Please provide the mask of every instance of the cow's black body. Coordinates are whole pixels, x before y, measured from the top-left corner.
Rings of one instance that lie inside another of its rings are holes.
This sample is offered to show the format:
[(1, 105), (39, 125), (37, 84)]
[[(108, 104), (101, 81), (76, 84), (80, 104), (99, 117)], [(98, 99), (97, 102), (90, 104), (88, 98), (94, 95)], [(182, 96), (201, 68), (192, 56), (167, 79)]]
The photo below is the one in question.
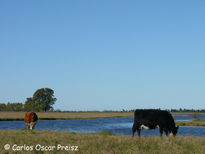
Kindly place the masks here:
[(150, 129), (154, 129), (158, 127), (160, 131), (160, 136), (162, 136), (163, 132), (164, 131), (168, 137), (168, 133), (172, 133), (175, 136), (177, 133), (178, 127), (175, 126), (175, 124), (174, 120), (172, 116), (169, 112), (161, 110), (136, 110), (134, 113), (134, 123), (132, 129), (132, 133), (133, 137), (135, 132), (136, 132), (137, 129), (138, 135), (139, 137), (140, 135), (140, 131), (144, 128)]

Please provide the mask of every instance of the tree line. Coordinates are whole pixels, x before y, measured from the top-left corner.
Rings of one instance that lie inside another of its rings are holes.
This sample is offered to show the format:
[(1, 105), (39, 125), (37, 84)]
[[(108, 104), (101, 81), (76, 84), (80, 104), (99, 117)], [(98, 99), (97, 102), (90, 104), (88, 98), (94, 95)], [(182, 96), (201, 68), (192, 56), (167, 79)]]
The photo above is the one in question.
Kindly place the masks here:
[[(185, 109), (180, 108), (178, 109), (165, 109), (166, 111), (171, 112), (183, 112), (181, 113), (186, 112), (196, 112), (205, 113), (205, 109), (187, 109), (183, 108)], [(133, 112), (136, 110), (128, 110), (128, 112)], [(159, 109), (160, 111), (160, 108)]]
[(4, 103), (0, 103), (0, 111), (17, 111), (15, 112), (24, 111), (33, 111), (37, 112), (46, 111), (53, 111), (53, 107), (52, 107), (57, 99), (55, 98), (54, 97), (54, 91), (52, 89), (48, 88), (42, 88), (37, 90), (36, 90), (32, 97), (27, 98), (24, 104), (22, 103), (10, 103), (10, 102), (6, 104)]
[[(70, 110), (66, 111), (61, 111), (60, 109), (54, 110), (53, 107), (50, 106), (48, 110), (48, 108), (45, 110), (45, 108), (43, 104), (42, 103), (34, 102), (33, 99), (29, 98), (28, 97), (26, 101), (23, 105), (23, 103), (9, 103), (11, 102), (5, 103), (0, 103), (0, 111), (13, 111), (17, 112), (26, 111), (30, 111), (41, 112), (46, 111), (61, 112), (134, 112), (135, 110), (136, 109), (130, 110), (123, 110), (125, 109), (119, 110), (106, 110), (100, 111), (96, 110), (90, 111), (74, 111)], [(205, 113), (205, 109), (185, 109), (179, 108), (181, 109), (166, 109), (167, 111), (172, 112), (190, 112)]]
[[(59, 110), (54, 110), (53, 107), (52, 107), (57, 99), (54, 96), (54, 92), (52, 89), (48, 88), (43, 88), (36, 90), (32, 97), (28, 97), (24, 103), (16, 102), (18, 103), (9, 103), (11, 102), (5, 103), (0, 103), (0, 111), (13, 111), (17, 112), (22, 111), (32, 111), (39, 112), (46, 111), (65, 112), (134, 112), (135, 110), (136, 109), (128, 110), (123, 109), (121, 110), (113, 110), (95, 111), (62, 111), (58, 109)], [(166, 109), (167, 111), (172, 112), (198, 112), (205, 113), (205, 109), (185, 109), (179, 108), (181, 109)], [(160, 109), (159, 107), (158, 109)]]

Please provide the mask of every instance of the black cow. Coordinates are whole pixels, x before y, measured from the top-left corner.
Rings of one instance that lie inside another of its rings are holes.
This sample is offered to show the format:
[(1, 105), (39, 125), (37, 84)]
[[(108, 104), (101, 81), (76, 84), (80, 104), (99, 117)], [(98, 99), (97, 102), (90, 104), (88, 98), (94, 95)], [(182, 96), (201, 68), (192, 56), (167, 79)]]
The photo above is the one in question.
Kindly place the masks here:
[(171, 135), (174, 135), (174, 137), (177, 133), (179, 127), (177, 126), (176, 128), (174, 120), (172, 116), (169, 112), (162, 110), (153, 110), (155, 109), (145, 110), (146, 109), (142, 110), (138, 109), (134, 112), (134, 123), (132, 129), (132, 135), (133, 137), (137, 129), (138, 135), (139, 137), (140, 135), (140, 131), (144, 128), (148, 129), (152, 129), (159, 128), (160, 134), (161, 137), (163, 133), (163, 130), (166, 134), (167, 137), (169, 132), (171, 137)]

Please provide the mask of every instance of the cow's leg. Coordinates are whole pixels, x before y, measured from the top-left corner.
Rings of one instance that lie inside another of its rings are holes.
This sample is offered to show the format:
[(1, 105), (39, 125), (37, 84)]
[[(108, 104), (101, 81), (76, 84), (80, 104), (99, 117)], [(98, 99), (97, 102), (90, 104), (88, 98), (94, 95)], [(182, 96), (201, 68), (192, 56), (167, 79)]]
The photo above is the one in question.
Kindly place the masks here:
[(140, 131), (142, 130), (138, 128), (137, 130), (138, 134), (139, 138), (140, 136)]
[(30, 128), (31, 130), (34, 129), (36, 122), (31, 122), (30, 124)]
[(35, 124), (34, 124), (31, 126), (33, 130), (34, 128), (35, 130)]
[(134, 122), (132, 129), (132, 136), (133, 138), (136, 131), (137, 128), (135, 123)]
[(163, 132), (163, 130), (160, 126), (159, 132), (160, 130), (160, 135), (162, 138)]
[(29, 129), (30, 125), (29, 123), (26, 123), (27, 129)]
[(168, 136), (168, 130), (165, 130), (166, 136)]

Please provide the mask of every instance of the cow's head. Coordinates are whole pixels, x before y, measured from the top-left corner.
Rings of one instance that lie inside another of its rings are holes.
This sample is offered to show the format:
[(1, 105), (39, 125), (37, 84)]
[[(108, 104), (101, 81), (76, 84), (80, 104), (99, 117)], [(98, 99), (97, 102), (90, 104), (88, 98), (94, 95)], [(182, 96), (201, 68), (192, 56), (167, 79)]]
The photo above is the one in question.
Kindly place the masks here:
[(175, 127), (174, 127), (171, 132), (170, 135), (171, 136), (176, 136), (176, 135), (178, 131), (179, 126)]

